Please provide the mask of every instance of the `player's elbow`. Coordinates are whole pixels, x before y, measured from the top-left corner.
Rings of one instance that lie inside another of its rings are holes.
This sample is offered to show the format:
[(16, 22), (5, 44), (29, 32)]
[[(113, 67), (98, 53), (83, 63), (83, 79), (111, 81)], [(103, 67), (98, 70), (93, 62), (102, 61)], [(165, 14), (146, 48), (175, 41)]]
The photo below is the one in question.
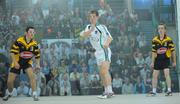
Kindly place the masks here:
[(114, 38), (110, 37), (108, 39), (109, 43), (111, 43), (113, 39)]

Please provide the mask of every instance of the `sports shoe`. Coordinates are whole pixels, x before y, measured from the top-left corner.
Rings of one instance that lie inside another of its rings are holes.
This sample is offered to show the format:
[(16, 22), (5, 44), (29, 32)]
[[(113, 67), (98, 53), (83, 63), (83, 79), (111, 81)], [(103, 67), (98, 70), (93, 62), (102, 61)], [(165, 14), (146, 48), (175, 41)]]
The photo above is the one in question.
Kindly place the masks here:
[(115, 96), (114, 93), (108, 93), (107, 96), (107, 98), (110, 98)]
[(34, 101), (39, 101), (39, 100), (38, 96), (34, 95), (33, 96)]
[(156, 93), (155, 93), (151, 91), (151, 92), (148, 93), (148, 96), (156, 96)]
[(110, 98), (114, 96), (114, 93), (103, 93), (102, 95), (98, 96), (98, 98), (103, 99), (105, 99)]
[(12, 95), (7, 95), (9, 94), (5, 95), (3, 98), (3, 101), (7, 101), (11, 96)]
[(101, 94), (103, 95), (97, 96), (97, 97), (101, 99), (107, 99), (108, 98), (108, 94), (106, 93)]
[(172, 96), (172, 92), (171, 91), (167, 91), (165, 95), (166, 96)]

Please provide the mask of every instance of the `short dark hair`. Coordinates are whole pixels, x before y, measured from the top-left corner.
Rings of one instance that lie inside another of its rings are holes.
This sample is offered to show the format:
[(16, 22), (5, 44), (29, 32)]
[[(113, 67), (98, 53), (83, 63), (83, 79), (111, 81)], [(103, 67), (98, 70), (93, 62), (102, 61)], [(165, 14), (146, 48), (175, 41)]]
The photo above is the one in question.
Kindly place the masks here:
[(90, 14), (96, 14), (96, 16), (99, 16), (99, 14), (97, 10), (94, 10), (90, 11)]
[(28, 26), (26, 29), (26, 32), (30, 31), (28, 30), (31, 29), (36, 29), (32, 26)]
[(161, 22), (160, 24), (159, 22), (159, 25), (163, 25), (166, 30), (167, 28), (167, 27), (165, 23)]

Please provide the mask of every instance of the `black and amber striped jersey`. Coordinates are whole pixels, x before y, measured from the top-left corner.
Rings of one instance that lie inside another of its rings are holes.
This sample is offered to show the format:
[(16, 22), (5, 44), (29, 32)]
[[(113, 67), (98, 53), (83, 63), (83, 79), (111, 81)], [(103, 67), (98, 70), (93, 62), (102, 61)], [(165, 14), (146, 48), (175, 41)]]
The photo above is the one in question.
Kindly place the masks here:
[(160, 40), (160, 36), (158, 35), (159, 36), (155, 36), (152, 41), (152, 52), (153, 52), (157, 53), (157, 57), (155, 58), (159, 59), (163, 59), (161, 60), (166, 59), (167, 59), (171, 57), (171, 53), (175, 50), (175, 46), (172, 40), (169, 36), (165, 35), (164, 39), (162, 40)]
[(25, 37), (26, 36), (23, 36), (19, 38), (15, 41), (10, 50), (10, 53), (14, 53), (15, 55), (16, 60), (21, 64), (23, 64), (27, 63), (32, 64), (32, 58), (35, 57), (36, 59), (40, 58), (40, 48), (39, 50), (38, 45), (36, 41), (32, 39), (28, 44)]

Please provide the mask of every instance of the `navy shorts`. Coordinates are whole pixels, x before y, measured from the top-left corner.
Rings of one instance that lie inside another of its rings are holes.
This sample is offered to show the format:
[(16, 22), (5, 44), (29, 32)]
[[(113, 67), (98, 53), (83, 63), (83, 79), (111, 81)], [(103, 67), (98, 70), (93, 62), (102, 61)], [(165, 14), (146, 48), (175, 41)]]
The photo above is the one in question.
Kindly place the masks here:
[(13, 66), (10, 70), (10, 72), (17, 74), (21, 74), (20, 73), (22, 69), (24, 74), (26, 72), (24, 71), (28, 68), (32, 67), (32, 65), (28, 63), (24, 64), (23, 65), (21, 64), (20, 63), (20, 67), (21, 68), (17, 69), (14, 67)]
[(164, 70), (165, 68), (169, 68), (170, 64), (170, 59), (166, 59), (162, 60), (155, 59), (154, 68), (156, 70)]

